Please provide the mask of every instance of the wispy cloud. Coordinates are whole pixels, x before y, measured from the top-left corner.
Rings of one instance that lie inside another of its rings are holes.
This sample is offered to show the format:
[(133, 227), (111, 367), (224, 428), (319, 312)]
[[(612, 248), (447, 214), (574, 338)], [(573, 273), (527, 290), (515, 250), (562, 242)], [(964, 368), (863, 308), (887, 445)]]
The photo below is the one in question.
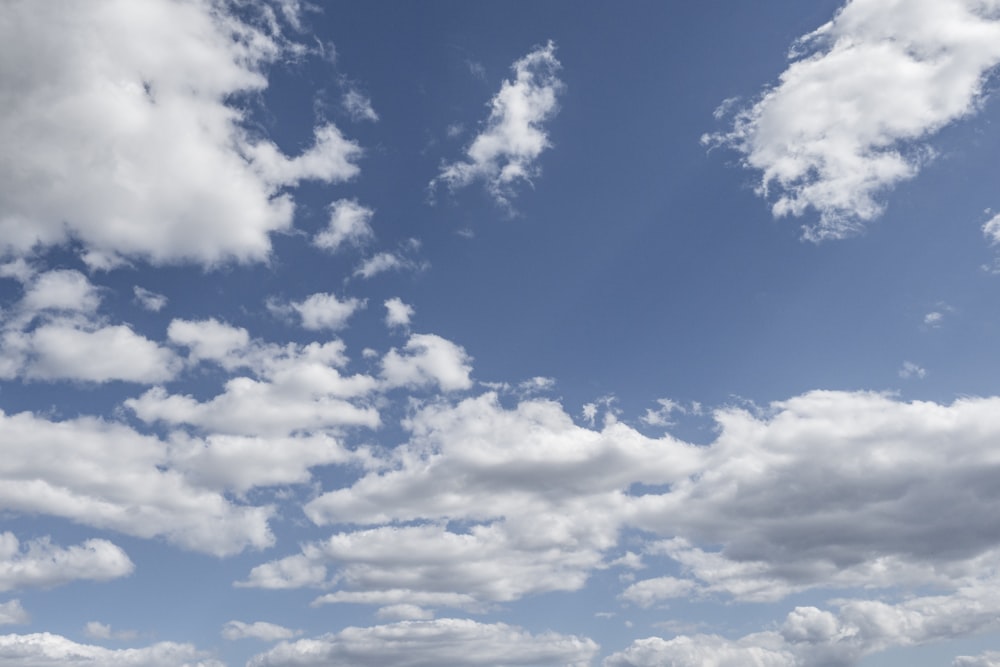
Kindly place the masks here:
[(530, 183), (540, 172), (537, 161), (542, 152), (551, 146), (544, 124), (558, 112), (558, 97), (565, 85), (556, 75), (561, 66), (555, 55), (555, 45), (551, 41), (513, 63), (514, 78), (504, 81), (500, 90), (491, 102), (491, 112), (483, 129), (467, 148), (465, 159), (445, 164), (438, 175), (431, 183), (432, 190), (442, 183), (452, 189), (464, 187), (477, 180), (483, 181), (490, 193), (499, 204), (508, 205), (515, 194), (515, 186), (520, 182)]

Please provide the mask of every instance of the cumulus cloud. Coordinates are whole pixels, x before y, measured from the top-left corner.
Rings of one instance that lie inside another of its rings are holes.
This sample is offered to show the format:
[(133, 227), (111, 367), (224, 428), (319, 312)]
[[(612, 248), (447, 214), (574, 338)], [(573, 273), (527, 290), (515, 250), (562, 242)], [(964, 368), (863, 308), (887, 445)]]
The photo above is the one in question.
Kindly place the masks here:
[(911, 361), (904, 361), (898, 372), (899, 377), (903, 379), (923, 379), (927, 374), (926, 369)]
[(313, 242), (317, 247), (336, 252), (344, 243), (358, 245), (374, 235), (370, 222), (374, 214), (373, 210), (360, 204), (355, 200), (342, 199), (331, 203), (330, 208), (330, 217), (327, 227), (313, 238)]
[(21, 667), (115, 667), (226, 667), (222, 662), (206, 657), (206, 653), (197, 649), (193, 645), (170, 642), (161, 642), (147, 647), (113, 650), (97, 646), (77, 643), (59, 635), (47, 633), (0, 635), (0, 666)]
[(20, 306), (31, 313), (46, 310), (52, 310), (82, 312), (92, 312), (97, 310), (101, 300), (99, 291), (81, 272), (74, 270), (53, 270), (38, 274), (26, 287)]
[[(834, 601), (835, 612), (811, 606), (797, 607), (789, 613), (778, 629), (750, 634), (737, 639), (729, 639), (715, 635), (677, 636), (670, 640), (654, 637), (638, 640), (623, 651), (611, 655), (604, 661), (605, 667), (651, 667), (667, 664), (678, 667), (762, 665), (768, 667), (801, 667), (815, 665), (834, 667), (852, 667), (866, 656), (894, 646), (911, 646), (995, 630), (999, 627), (996, 580), (986, 584), (964, 587), (953, 594), (915, 597), (896, 603), (863, 599), (847, 599)], [(978, 658), (958, 658), (952, 665), (991, 665), (987, 654)]]
[(359, 309), (364, 307), (365, 302), (356, 298), (348, 298), (341, 301), (334, 293), (314, 293), (301, 302), (293, 302), (290, 307), (300, 315), (302, 327), (311, 330), (318, 330), (322, 329), (337, 330), (344, 328), (351, 315)]
[(122, 549), (107, 540), (95, 539), (88, 540), (80, 545), (62, 548), (52, 544), (49, 538), (36, 539), (22, 545), (16, 536), (10, 532), (0, 533), (0, 591), (33, 587), (49, 588), (78, 580), (105, 581), (129, 575), (134, 569), (134, 565)]
[(420, 261), (414, 256), (419, 250), (421, 245), (419, 240), (411, 238), (401, 244), (397, 251), (385, 251), (377, 253), (366, 259), (355, 269), (353, 276), (368, 279), (385, 272), (394, 271), (414, 270), (414, 271), (426, 269), (428, 265), (426, 261)]
[[(85, 525), (117, 531), (144, 538), (163, 537), (178, 546), (219, 556), (238, 552), (249, 546), (264, 547), (274, 542), (267, 522), (274, 509), (236, 504), (220, 493), (195, 486), (179, 472), (171, 468), (165, 445), (156, 438), (140, 434), (124, 425), (88, 417), (56, 422), (28, 413), (6, 415), (0, 412), (0, 441), (5, 442), (4, 455), (0, 460), (0, 509), (10, 512), (61, 517)], [(112, 545), (98, 540), (93, 549), (83, 546), (85, 556), (121, 564)]]
[(490, 103), (490, 114), (483, 128), (466, 149), (465, 159), (443, 165), (439, 174), (431, 183), (431, 189), (442, 183), (454, 190), (481, 179), (498, 204), (507, 205), (515, 194), (515, 185), (522, 181), (529, 183), (541, 172), (536, 163), (542, 152), (551, 146), (545, 126), (558, 112), (558, 97), (565, 85), (556, 75), (561, 66), (555, 55), (555, 45), (550, 41), (543, 47), (537, 48), (513, 64), (514, 78), (503, 82), (500, 90)]
[(0, 625), (10, 625), (27, 624), (31, 620), (30, 615), (23, 607), (19, 599), (13, 599), (0, 604)]
[(222, 637), (228, 640), (235, 640), (251, 638), (267, 641), (274, 641), (284, 639), (289, 639), (302, 634), (301, 630), (295, 630), (271, 623), (261, 621), (250, 623), (233, 620), (226, 623), (221, 633)]
[(340, 664), (380, 666), (390, 664), (402, 667), (437, 667), (444, 664), (453, 667), (503, 667), (519, 665), (554, 665), (585, 667), (598, 650), (597, 644), (588, 638), (550, 632), (532, 634), (518, 627), (501, 623), (485, 624), (463, 619), (439, 619), (426, 621), (409, 621), (366, 628), (350, 627), (336, 633), (290, 643), (283, 642), (274, 648), (251, 659), (247, 667), (301, 667)]
[(983, 102), (983, 86), (987, 73), (1000, 63), (1000, 24), (993, 5), (975, 0), (909, 0), (889, 3), (878, 0), (854, 0), (846, 4), (831, 21), (799, 40), (792, 51), (793, 62), (753, 105), (737, 113), (731, 130), (703, 137), (704, 144), (731, 147), (742, 154), (744, 166), (761, 173), (757, 193), (773, 199), (774, 216), (801, 216), (811, 209), (819, 214), (818, 222), (804, 226), (804, 237), (814, 241), (841, 238), (857, 232), (884, 211), (880, 196), (891, 187), (915, 176), (933, 151), (922, 142), (948, 124), (978, 111)]
[(545, 591), (580, 589), (594, 569), (605, 566), (604, 553), (616, 546), (618, 533), (629, 507), (625, 491), (634, 481), (661, 483), (681, 478), (692, 468), (694, 448), (669, 440), (652, 440), (621, 424), (610, 424), (601, 432), (580, 428), (556, 403), (538, 399), (521, 403), (516, 409), (504, 410), (495, 394), (488, 394), (452, 405), (436, 404), (423, 408), (405, 422), (411, 440), (367, 464), (370, 471), (350, 487), (327, 492), (304, 506), (307, 514), (316, 524), (360, 524), (356, 529), (336, 533), (327, 540), (305, 544), (300, 553), (256, 567), (245, 584), (272, 587), (318, 586), (336, 583), (340, 590), (322, 595), (315, 604), (350, 602), (383, 606), (409, 604), (425, 608), (442, 606), (475, 609)]
[(123, 325), (105, 326), (90, 330), (62, 321), (41, 326), (31, 332), (29, 337), (28, 354), (29, 359), (24, 374), (30, 378), (50, 380), (67, 379), (101, 383), (116, 380), (148, 384), (172, 379), (181, 368), (174, 353)]
[(469, 375), (471, 371), (471, 360), (463, 348), (448, 340), (433, 334), (412, 334), (402, 349), (402, 353), (393, 348), (383, 357), (381, 375), (388, 387), (417, 387), (431, 385), (436, 385), (445, 392), (471, 388), (472, 384)]
[(983, 225), (982, 230), (984, 236), (991, 246), (1000, 245), (1000, 214), (993, 217)]
[(214, 318), (209, 319), (196, 321), (180, 319), (173, 319), (167, 329), (168, 339), (172, 344), (189, 348), (189, 359), (196, 361), (206, 360), (216, 362), (227, 368), (239, 363), (235, 354), (245, 349), (251, 340), (246, 329), (220, 322)]
[(405, 303), (399, 297), (394, 297), (385, 301), (386, 315), (385, 320), (387, 327), (394, 328), (400, 327), (404, 328), (409, 326), (412, 317), (415, 311), (413, 307)]
[[(367, 396), (377, 388), (378, 380), (366, 375), (343, 376), (339, 369), (346, 361), (343, 342), (338, 340), (301, 346), (292, 344), (280, 347), (254, 341), (243, 350), (234, 352), (228, 345), (231, 328), (218, 330), (223, 334), (218, 338), (226, 344), (213, 351), (223, 358), (216, 360), (226, 369), (245, 367), (248, 374), (234, 376), (225, 382), (222, 393), (203, 401), (186, 394), (172, 394), (162, 387), (154, 387), (138, 397), (127, 399), (123, 404), (144, 422), (194, 426), (215, 435), (223, 434), (270, 438), (329, 431), (352, 426), (376, 427), (379, 423), (379, 412), (368, 403)], [(245, 440), (243, 446), (250, 447), (250, 440)]]
[[(0, 78), (7, 82), (0, 95), (0, 130), (6, 158), (0, 165), (0, 254), (22, 255), (42, 247), (78, 242), (89, 265), (106, 268), (129, 258), (142, 258), (158, 264), (189, 261), (211, 266), (226, 261), (259, 261), (269, 256), (271, 233), (290, 228), (295, 203), (283, 189), (303, 179), (338, 181), (354, 177), (360, 149), (330, 124), (315, 128), (313, 145), (300, 155), (288, 158), (272, 142), (252, 135), (244, 126), (244, 112), (232, 101), (241, 95), (258, 93), (268, 85), (264, 69), (286, 52), (288, 42), (270, 29), (256, 27), (229, 14), (225, 5), (157, 0), (137, 4), (122, 0), (38, 5), (24, 0), (8, 5), (0, 31)], [(36, 54), (26, 66), (18, 55), (28, 51)]]
[(1000, 666), (1000, 652), (988, 651), (977, 656), (959, 656), (954, 659), (952, 663), (952, 667), (996, 667)]

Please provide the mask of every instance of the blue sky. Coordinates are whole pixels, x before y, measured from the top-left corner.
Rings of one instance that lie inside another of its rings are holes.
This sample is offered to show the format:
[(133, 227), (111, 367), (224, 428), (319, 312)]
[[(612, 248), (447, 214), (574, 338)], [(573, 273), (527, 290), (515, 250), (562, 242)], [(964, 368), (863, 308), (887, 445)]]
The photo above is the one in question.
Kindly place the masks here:
[(321, 665), (587, 665), (600, 667), (1000, 666), (1000, 527), (998, 507), (1000, 227), (995, 90), (1000, 59), (1000, 4), (993, 0), (767, 2), (310, 3), (293, 0), (97, 0), (87, 3), (11, 1), (0, 7), (0, 611), (0, 665), (286, 666)]

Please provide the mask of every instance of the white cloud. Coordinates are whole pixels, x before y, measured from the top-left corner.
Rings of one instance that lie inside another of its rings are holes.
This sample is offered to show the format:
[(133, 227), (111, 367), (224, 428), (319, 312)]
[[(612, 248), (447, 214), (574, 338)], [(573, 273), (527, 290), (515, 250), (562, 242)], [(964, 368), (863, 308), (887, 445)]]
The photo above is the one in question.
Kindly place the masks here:
[[(146, 423), (161, 422), (172, 425), (192, 425), (216, 435), (225, 434), (270, 438), (337, 430), (352, 426), (376, 427), (379, 423), (379, 412), (368, 404), (367, 396), (377, 388), (377, 379), (364, 375), (345, 376), (337, 369), (346, 362), (343, 342), (336, 340), (321, 344), (270, 346), (254, 341), (239, 353), (226, 352), (219, 362), (225, 368), (247, 367), (251, 374), (232, 377), (224, 383), (223, 392), (204, 402), (186, 394), (170, 394), (162, 387), (155, 387), (136, 398), (127, 399), (123, 404)], [(258, 448), (246, 439), (239, 447), (250, 449)]]
[(63, 320), (39, 327), (30, 333), (30, 357), (24, 374), (30, 378), (50, 380), (67, 379), (101, 383), (116, 380), (148, 384), (172, 379), (181, 368), (173, 352), (138, 334), (126, 325), (106, 326), (92, 330), (80, 329)]
[(314, 293), (301, 302), (292, 302), (291, 307), (299, 314), (303, 328), (311, 330), (318, 330), (322, 329), (339, 330), (345, 327), (348, 320), (353, 313), (365, 306), (365, 302), (356, 298), (349, 298), (342, 301), (333, 293)]
[(29, 614), (23, 607), (18, 599), (13, 599), (0, 604), (0, 625), (12, 625), (25, 624), (29, 623), (31, 619)]
[(342, 104), (345, 110), (349, 113), (353, 120), (358, 121), (367, 120), (365, 121), (377, 122), (380, 118), (373, 108), (370, 99), (365, 95), (354, 89), (350, 89), (344, 95), (342, 99)]
[(74, 270), (53, 270), (36, 275), (31, 283), (26, 288), (20, 307), (30, 312), (46, 310), (57, 310), (89, 313), (97, 310), (101, 300), (99, 290), (81, 273)]
[(434, 617), (434, 612), (412, 604), (396, 604), (383, 607), (376, 611), (376, 617), (381, 620), (403, 621), (408, 620), (428, 620)]
[(429, 265), (426, 261), (419, 261), (413, 256), (420, 250), (421, 244), (419, 240), (412, 238), (402, 243), (397, 251), (388, 251), (380, 252), (364, 260), (355, 270), (353, 276), (368, 279), (376, 275), (390, 271), (398, 271), (409, 270), (418, 271), (426, 269)]
[(261, 621), (250, 623), (233, 620), (226, 623), (221, 633), (222, 637), (228, 640), (235, 640), (251, 638), (267, 641), (274, 641), (284, 639), (289, 639), (302, 634), (301, 630), (295, 630), (271, 623)]
[(360, 204), (355, 200), (342, 199), (331, 203), (330, 208), (330, 218), (326, 229), (316, 235), (313, 240), (314, 245), (327, 250), (336, 251), (345, 243), (357, 245), (372, 237), (374, 233), (370, 224), (371, 219), (374, 214), (373, 210)]
[(438, 176), (431, 183), (432, 189), (442, 182), (452, 189), (463, 187), (477, 180), (483, 180), (491, 195), (501, 204), (507, 205), (515, 194), (514, 187), (519, 181), (531, 182), (540, 172), (536, 163), (542, 152), (551, 146), (544, 126), (558, 111), (557, 99), (565, 84), (555, 75), (561, 66), (555, 56), (555, 45), (550, 41), (547, 45), (536, 49), (513, 64), (514, 78), (503, 82), (501, 89), (491, 101), (491, 111), (484, 128), (475, 138), (466, 150), (466, 159), (444, 164)]
[(394, 348), (387, 353), (383, 359), (381, 376), (389, 387), (417, 387), (436, 384), (444, 391), (452, 391), (466, 389), (472, 387), (470, 359), (463, 348), (448, 340), (433, 334), (412, 334), (403, 348), (403, 354)]
[[(23, 1), (8, 4), (0, 31), (0, 77), (7, 82), (0, 94), (0, 130), (6, 158), (0, 166), (0, 254), (22, 254), (74, 240), (83, 246), (83, 257), (91, 266), (108, 267), (134, 256), (159, 264), (186, 261), (212, 265), (231, 260), (256, 261), (266, 259), (271, 249), (269, 234), (291, 227), (294, 204), (282, 188), (304, 179), (336, 181), (355, 176), (360, 149), (331, 125), (315, 128), (315, 144), (298, 157), (286, 158), (272, 142), (254, 137), (244, 128), (244, 112), (231, 100), (267, 87), (264, 68), (282, 56), (288, 41), (229, 16), (224, 5), (153, 0), (137, 4), (126, 0), (97, 0), (85, 3), (39, 3)], [(26, 65), (19, 56), (27, 51), (36, 54)]]
[[(577, 426), (555, 402), (540, 400), (524, 401), (514, 410), (503, 409), (494, 393), (452, 404), (432, 404), (418, 411), (403, 424), (411, 433), (410, 441), (367, 463), (369, 472), (350, 487), (327, 492), (305, 505), (306, 513), (317, 525), (355, 523), (359, 528), (337, 533), (325, 541), (305, 544), (300, 553), (255, 567), (248, 580), (249, 585), (285, 586), (337, 584), (341, 590), (317, 598), (316, 604), (350, 602), (381, 605), (410, 604), (422, 607), (448, 606), (474, 609), (544, 591), (580, 589), (593, 569), (605, 566), (604, 555), (616, 545), (618, 532), (627, 516), (629, 499), (624, 492), (633, 482), (660, 483), (681, 479), (695, 467), (692, 457), (697, 450), (672, 440), (651, 440), (622, 424), (608, 424), (601, 433)], [(325, 568), (337, 567), (335, 577), (327, 581)]]
[(179, 319), (172, 320), (167, 331), (168, 340), (173, 344), (189, 348), (189, 357), (195, 361), (205, 360), (214, 361), (228, 368), (234, 364), (234, 354), (244, 350), (250, 343), (249, 333), (243, 327), (237, 327), (211, 319), (194, 321)]
[(52, 544), (48, 538), (41, 538), (22, 544), (12, 532), (0, 533), (0, 591), (35, 587), (48, 588), (79, 580), (105, 581), (126, 576), (132, 573), (135, 567), (123, 550), (107, 540), (91, 539), (79, 545), (63, 548)]
[(993, 217), (983, 225), (982, 230), (984, 236), (992, 247), (993, 246), (1000, 245), (1000, 214)]
[[(777, 630), (755, 633), (733, 640), (714, 635), (679, 636), (669, 640), (654, 637), (638, 640), (625, 650), (608, 657), (604, 662), (605, 667), (650, 667), (668, 664), (678, 667), (699, 667), (710, 664), (726, 667), (739, 667), (749, 664), (771, 667), (799, 667), (805, 665), (822, 665), (830, 667), (851, 667), (866, 656), (892, 647), (916, 645), (997, 630), (1000, 626), (998, 619), (997, 581), (963, 587), (953, 594), (913, 597), (894, 604), (878, 600), (846, 599), (833, 601), (836, 613), (810, 606), (798, 607), (791, 611)], [(952, 665), (991, 665), (987, 654), (980, 658), (960, 658)]]
[(925, 326), (935, 328), (940, 327), (944, 317), (944, 313), (937, 311), (928, 312), (924, 317), (923, 322)]
[(226, 667), (223, 663), (206, 657), (205, 652), (198, 650), (193, 645), (168, 642), (162, 642), (146, 647), (114, 650), (92, 645), (76, 643), (62, 636), (48, 633), (0, 635), (0, 666), (21, 667), (219, 667)]
[(984, 76), (1000, 62), (1000, 21), (988, 4), (974, 0), (854, 0), (846, 4), (831, 21), (799, 40), (792, 54), (795, 59), (781, 75), (778, 84), (767, 89), (753, 106), (737, 113), (732, 130), (702, 138), (706, 144), (728, 146), (744, 154), (744, 166), (761, 172), (758, 194), (776, 196), (772, 209), (775, 216), (801, 216), (810, 208), (819, 213), (819, 222), (805, 226), (804, 237), (814, 241), (844, 237), (857, 232), (884, 210), (878, 197), (897, 183), (915, 176), (931, 150), (920, 142), (952, 122), (977, 111), (982, 104)]
[(426, 621), (409, 621), (366, 628), (350, 627), (336, 633), (290, 643), (285, 642), (249, 660), (248, 667), (301, 667), (340, 664), (383, 666), (389, 664), (401, 667), (459, 667), (515, 665), (553, 665), (586, 667), (599, 648), (591, 639), (551, 632), (532, 634), (518, 627), (501, 623), (485, 624), (463, 619), (439, 619)]
[[(223, 495), (194, 485), (170, 465), (165, 444), (153, 437), (142, 435), (123, 425), (86, 417), (57, 422), (26, 413), (9, 416), (0, 412), (0, 442), (4, 442), (4, 456), (0, 458), (0, 507), (9, 512), (60, 517), (82, 524), (147, 538), (160, 536), (177, 545), (198, 551), (220, 555), (236, 553), (249, 546), (264, 547), (274, 542), (267, 523), (274, 509), (234, 504)], [(98, 542), (98, 556), (113, 556), (110, 545)]]
[(164, 308), (167, 304), (168, 300), (166, 296), (149, 290), (139, 286), (134, 286), (133, 290), (134, 298), (144, 309), (154, 312), (158, 312)]
[(412, 317), (415, 311), (413, 307), (405, 303), (399, 297), (394, 297), (385, 301), (384, 305), (387, 311), (385, 321), (387, 326), (391, 328), (401, 327), (404, 328), (409, 326)]
[(89, 637), (97, 639), (112, 640), (131, 640), (138, 636), (137, 632), (132, 630), (116, 631), (109, 624), (105, 624), (97, 621), (89, 621), (84, 627), (84, 634)]

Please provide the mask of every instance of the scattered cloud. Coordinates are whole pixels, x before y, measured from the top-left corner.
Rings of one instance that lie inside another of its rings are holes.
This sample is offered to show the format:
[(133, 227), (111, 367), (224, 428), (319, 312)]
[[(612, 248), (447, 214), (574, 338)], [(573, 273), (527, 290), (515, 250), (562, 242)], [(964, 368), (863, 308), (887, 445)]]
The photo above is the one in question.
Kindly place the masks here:
[(348, 298), (342, 301), (334, 293), (316, 293), (309, 296), (304, 301), (291, 303), (291, 308), (300, 315), (302, 327), (311, 330), (331, 330), (336, 331), (344, 328), (349, 318), (358, 310), (365, 307), (365, 301), (354, 298)]
[(485, 624), (463, 619), (445, 619), (403, 622), (366, 628), (350, 627), (336, 633), (290, 643), (285, 642), (251, 659), (247, 667), (303, 667), (347, 663), (359, 666), (392, 664), (402, 667), (435, 667), (442, 665), (461, 667), (508, 665), (563, 665), (568, 667), (588, 665), (599, 648), (591, 639), (551, 632), (532, 634), (518, 627), (501, 623)]
[(368, 97), (357, 90), (352, 88), (345, 93), (342, 98), (342, 106), (354, 121), (364, 121), (377, 122), (380, 118), (372, 106), (371, 101)]
[(880, 197), (889, 188), (915, 176), (934, 151), (922, 141), (954, 121), (979, 111), (986, 74), (1000, 62), (1000, 19), (981, 3), (962, 0), (917, 0), (887, 3), (880, 0), (855, 0), (846, 4), (831, 21), (800, 39), (791, 52), (793, 62), (753, 105), (738, 112), (730, 130), (702, 137), (706, 145), (731, 147), (743, 155), (743, 165), (762, 174), (756, 190), (763, 197), (775, 197), (772, 209), (775, 216), (803, 216), (810, 208), (819, 214), (818, 222), (804, 226), (804, 238), (814, 241), (842, 238), (854, 234), (884, 211)]
[(912, 361), (904, 361), (898, 373), (899, 377), (903, 379), (923, 379), (927, 374), (927, 370)]
[(226, 623), (221, 633), (222, 637), (228, 640), (236, 640), (250, 638), (266, 641), (273, 641), (292, 638), (302, 634), (302, 630), (295, 630), (271, 623), (261, 621), (250, 623), (232, 620)]
[(565, 85), (556, 75), (561, 65), (555, 56), (555, 44), (550, 41), (543, 47), (538, 48), (513, 64), (514, 78), (503, 82), (501, 89), (490, 103), (491, 112), (484, 127), (467, 148), (464, 160), (444, 164), (439, 174), (431, 183), (432, 190), (442, 183), (452, 189), (464, 187), (478, 180), (484, 181), (489, 192), (500, 205), (508, 205), (515, 194), (515, 185), (522, 181), (530, 184), (540, 171), (536, 163), (542, 152), (551, 146), (544, 124), (553, 118), (558, 110), (557, 98)]
[(13, 599), (0, 604), (0, 625), (17, 625), (29, 623), (31, 619), (30, 615), (23, 607), (19, 599)]
[(391, 328), (405, 328), (409, 326), (412, 317), (415, 311), (413, 307), (405, 303), (396, 296), (385, 301), (384, 305), (387, 311), (385, 321), (387, 326)]
[(326, 229), (315, 236), (312, 242), (318, 247), (334, 252), (346, 243), (358, 245), (371, 238), (374, 234), (370, 224), (371, 219), (374, 214), (373, 210), (360, 204), (356, 200), (343, 199), (333, 202), (330, 206), (330, 218)]
[(113, 640), (130, 640), (137, 637), (138, 633), (132, 630), (116, 631), (108, 624), (101, 623), (97, 621), (89, 621), (84, 627), (84, 634), (88, 637), (96, 639)]
[(381, 376), (389, 387), (417, 387), (431, 385), (437, 385), (442, 391), (455, 391), (472, 387), (470, 359), (463, 348), (439, 336), (432, 334), (412, 334), (403, 348), (401, 353), (394, 348), (388, 352), (382, 360)]
[(135, 300), (145, 309), (154, 312), (158, 312), (164, 308), (167, 304), (168, 300), (166, 296), (135, 285), (133, 291)]
[(91, 539), (79, 545), (63, 548), (53, 545), (47, 537), (34, 540), (22, 544), (12, 532), (5, 532), (0, 535), (0, 591), (38, 587), (48, 588), (79, 580), (105, 581), (126, 576), (132, 573), (134, 565), (122, 549), (107, 540)]

